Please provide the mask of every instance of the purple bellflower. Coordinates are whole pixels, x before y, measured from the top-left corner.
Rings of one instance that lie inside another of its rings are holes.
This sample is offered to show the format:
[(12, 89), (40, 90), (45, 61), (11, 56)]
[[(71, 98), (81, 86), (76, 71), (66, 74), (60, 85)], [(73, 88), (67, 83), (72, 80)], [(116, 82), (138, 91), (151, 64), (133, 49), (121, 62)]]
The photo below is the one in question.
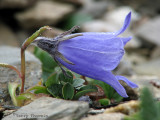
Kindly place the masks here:
[[(115, 32), (109, 32), (105, 33), (101, 32), (85, 32), (81, 33), (71, 34), (72, 31), (76, 29), (76, 27), (75, 27), (68, 31), (61, 34), (54, 38), (52, 38), (38, 37), (35, 41), (36, 45), (42, 49), (48, 52), (55, 60), (59, 65), (63, 65), (67, 68), (79, 74), (98, 80), (102, 81), (110, 85), (123, 97), (128, 97), (128, 96), (124, 88), (119, 82), (119, 80), (122, 80), (127, 83), (130, 87), (134, 88), (138, 87), (137, 85), (130, 81), (126, 78), (122, 76), (117, 76), (113, 75), (111, 71), (115, 69), (118, 65), (119, 64), (121, 59), (125, 52), (124, 49), (125, 44), (132, 38), (130, 37), (116, 37), (119, 35), (124, 32), (129, 25), (130, 24), (131, 16), (131, 12), (126, 16), (123, 27), (119, 30)], [(65, 72), (63, 68), (60, 66), (63, 72)]]

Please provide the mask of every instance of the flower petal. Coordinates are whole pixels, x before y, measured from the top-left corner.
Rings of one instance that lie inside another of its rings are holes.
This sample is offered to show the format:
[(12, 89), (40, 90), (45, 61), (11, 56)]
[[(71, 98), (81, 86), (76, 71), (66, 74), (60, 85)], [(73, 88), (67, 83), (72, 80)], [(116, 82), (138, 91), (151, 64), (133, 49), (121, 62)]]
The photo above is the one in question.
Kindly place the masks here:
[(124, 46), (127, 45), (125, 44), (133, 38), (131, 37), (126, 37), (128, 38), (124, 38), (120, 39), (123, 41)]
[(114, 33), (116, 36), (124, 32), (129, 25), (131, 20), (131, 12), (129, 12), (125, 19), (123, 26), (120, 30)]
[(102, 81), (103, 81), (112, 86), (117, 92), (117, 93), (123, 97), (128, 97), (128, 96), (125, 89), (124, 88), (119, 82), (113, 74), (109, 71), (110, 72), (107, 72), (104, 76), (103, 74), (104, 78), (103, 76)]
[(131, 88), (137, 88), (139, 86), (134, 83), (128, 80), (126, 77), (117, 75), (116, 77), (118, 80), (122, 80), (128, 84)]
[(125, 31), (129, 25), (131, 20), (131, 12), (129, 12), (124, 21), (123, 27), (119, 30), (115, 32), (84, 32), (82, 33), (86, 36), (102, 37), (103, 35), (103, 37), (110, 38), (117, 36)]
[[(76, 65), (81, 67), (81, 70), (85, 68), (86, 69), (88, 69), (88, 71), (92, 71), (92, 69), (102, 68), (106, 70), (112, 70), (116, 68), (119, 63), (121, 59), (124, 54), (123, 41), (122, 43), (121, 38), (115, 38), (103, 40), (99, 40), (100, 38), (92, 38), (86, 39), (82, 37), (84, 36), (80, 36), (76, 38), (61, 42), (58, 47), (58, 51), (63, 54), (64, 57)], [(114, 41), (116, 42), (113, 42)]]
[[(119, 94), (123, 97), (128, 97), (128, 96), (124, 88), (119, 82), (113, 74), (109, 71), (107, 71), (101, 67), (96, 66), (96, 63), (88, 63), (84, 64), (87, 66), (78, 65), (77, 66), (75, 62), (75, 65), (68, 64), (64, 62), (64, 61), (59, 58), (57, 58), (59, 62), (69, 69), (75, 72), (84, 76), (92, 78), (98, 80), (100, 80), (112, 86), (118, 93)], [(79, 61), (83, 60), (83, 58), (80, 58), (83, 56), (78, 57), (81, 59), (76, 61)], [(84, 53), (87, 54), (89, 53)], [(83, 62), (85, 62), (84, 60)]]

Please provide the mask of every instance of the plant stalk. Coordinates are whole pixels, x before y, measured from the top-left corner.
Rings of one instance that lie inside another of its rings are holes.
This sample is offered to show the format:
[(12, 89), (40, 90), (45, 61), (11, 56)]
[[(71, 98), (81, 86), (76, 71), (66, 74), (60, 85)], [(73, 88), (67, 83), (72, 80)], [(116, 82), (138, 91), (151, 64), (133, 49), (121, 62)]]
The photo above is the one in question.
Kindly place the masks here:
[(23, 45), (22, 43), (21, 52), (21, 81), (22, 79), (21, 84), (21, 89), (20, 93), (22, 94), (24, 91), (25, 77), (25, 51), (28, 46), (40, 35), (43, 31), (47, 30), (51, 30), (52, 29), (48, 26), (43, 26), (45, 27), (42, 27), (37, 31), (30, 37), (24, 41)]

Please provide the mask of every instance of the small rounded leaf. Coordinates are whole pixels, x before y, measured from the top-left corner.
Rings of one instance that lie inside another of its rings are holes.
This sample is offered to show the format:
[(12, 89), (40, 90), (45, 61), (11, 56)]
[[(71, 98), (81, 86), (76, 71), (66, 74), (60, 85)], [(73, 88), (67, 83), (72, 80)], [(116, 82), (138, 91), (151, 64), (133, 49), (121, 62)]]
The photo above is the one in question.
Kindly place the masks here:
[(48, 92), (54, 96), (55, 97), (62, 97), (62, 87), (64, 87), (60, 84), (54, 84), (52, 85), (47, 87)]
[(72, 84), (73, 82), (73, 74), (71, 72), (67, 71), (66, 74), (68, 75), (64, 75), (64, 73), (62, 71), (59, 75), (59, 80), (67, 83), (68, 82)]
[(67, 100), (71, 100), (73, 98), (74, 94), (74, 88), (70, 83), (66, 83), (63, 87), (62, 90), (63, 98)]
[(73, 85), (72, 83), (73, 87), (77, 87), (82, 86), (85, 81), (86, 80), (79, 78), (75, 78), (77, 79), (73, 79)]
[(74, 99), (78, 99), (82, 96), (90, 92), (97, 92), (98, 90), (96, 86), (92, 85), (87, 85), (85, 86), (80, 88), (79, 92), (77, 92), (74, 98)]

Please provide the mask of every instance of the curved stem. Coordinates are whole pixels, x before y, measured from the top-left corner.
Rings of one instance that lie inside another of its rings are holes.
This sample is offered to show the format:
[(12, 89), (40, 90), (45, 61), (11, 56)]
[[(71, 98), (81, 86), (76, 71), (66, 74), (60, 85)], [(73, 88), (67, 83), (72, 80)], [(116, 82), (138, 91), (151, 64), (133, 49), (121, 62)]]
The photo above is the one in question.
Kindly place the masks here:
[(21, 81), (22, 79), (21, 83), (22, 81), (21, 86), (21, 92), (19, 93), (23, 93), (24, 91), (25, 77), (25, 51), (28, 46), (40, 35), (43, 31), (49, 29), (47, 30), (51, 30), (52, 29), (48, 26), (43, 26), (45, 27), (42, 27), (32, 35), (32, 36), (25, 40), (23, 44), (22, 43), (21, 52)]

